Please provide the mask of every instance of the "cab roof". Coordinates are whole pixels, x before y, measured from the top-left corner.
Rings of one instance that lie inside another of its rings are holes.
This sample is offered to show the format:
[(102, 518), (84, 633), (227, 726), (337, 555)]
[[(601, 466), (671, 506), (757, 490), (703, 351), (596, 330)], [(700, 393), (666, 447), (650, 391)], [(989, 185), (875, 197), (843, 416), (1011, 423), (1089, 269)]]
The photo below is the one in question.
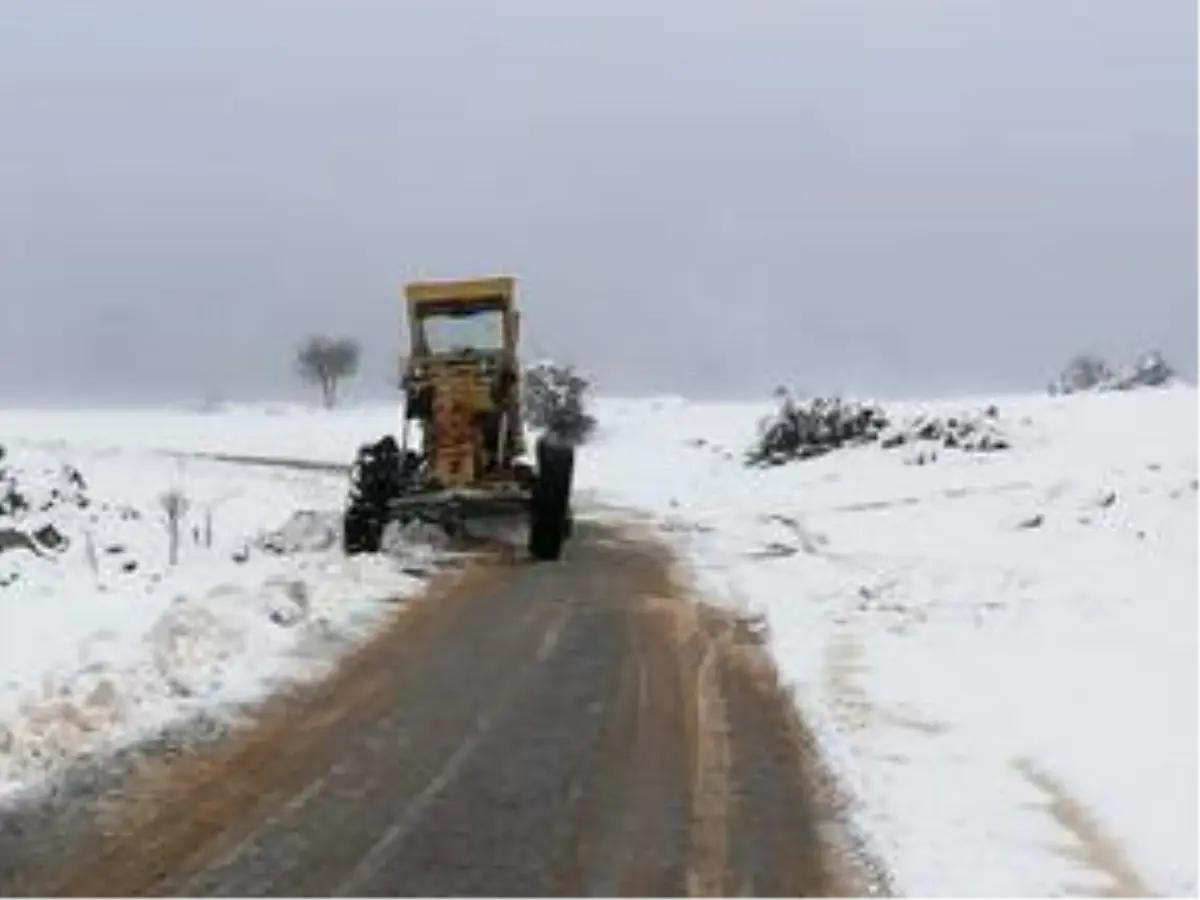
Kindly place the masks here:
[(460, 302), (469, 303), (484, 300), (498, 300), (507, 305), (511, 302), (515, 293), (516, 279), (510, 276), (493, 276), (470, 279), (413, 281), (405, 285), (404, 294), (410, 304), (419, 305), (430, 303), (442, 304)]

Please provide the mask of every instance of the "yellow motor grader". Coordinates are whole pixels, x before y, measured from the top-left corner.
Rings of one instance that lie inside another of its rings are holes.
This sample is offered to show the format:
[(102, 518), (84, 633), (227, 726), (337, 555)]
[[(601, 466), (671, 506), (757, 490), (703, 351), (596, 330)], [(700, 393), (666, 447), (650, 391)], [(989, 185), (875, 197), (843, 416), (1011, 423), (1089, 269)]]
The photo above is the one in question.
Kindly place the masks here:
[(537, 440), (533, 460), (528, 459), (520, 402), (519, 322), (513, 277), (499, 276), (467, 280), (414, 282), (405, 286), (404, 295), (411, 345), (400, 375), (405, 404), (400, 440), (391, 434), (360, 448), (351, 471), (351, 487), (344, 516), (343, 545), (347, 554), (378, 552), (385, 527), (391, 522), (423, 521), (439, 524), (451, 535), (461, 533), (471, 518), (520, 515), (528, 517), (528, 548), (534, 559), (557, 560), (571, 531), (570, 499), (575, 447), (551, 427)]

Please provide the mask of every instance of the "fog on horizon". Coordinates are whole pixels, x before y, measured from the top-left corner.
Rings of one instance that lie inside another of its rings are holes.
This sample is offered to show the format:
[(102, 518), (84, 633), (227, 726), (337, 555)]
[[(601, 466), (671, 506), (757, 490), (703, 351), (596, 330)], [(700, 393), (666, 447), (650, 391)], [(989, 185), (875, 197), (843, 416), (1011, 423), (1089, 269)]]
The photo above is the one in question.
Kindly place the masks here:
[(775, 384), (882, 395), (1039, 389), (1076, 350), (1095, 350), (1120, 363), (1156, 347), (1190, 379), (1197, 369), (1196, 3), (1185, 0), (991, 0), (671, 2), (509, 0), (382, 3), (245, 0), (76, 3), (30, 0), (0, 5), (0, 404), (307, 397), (291, 368), (295, 345), (310, 332), (358, 337), (366, 348), (352, 397), (391, 397), (401, 343), (399, 289), (406, 279), (510, 272), (520, 278), (528, 355), (572, 360), (593, 373), (604, 392), (763, 397)]

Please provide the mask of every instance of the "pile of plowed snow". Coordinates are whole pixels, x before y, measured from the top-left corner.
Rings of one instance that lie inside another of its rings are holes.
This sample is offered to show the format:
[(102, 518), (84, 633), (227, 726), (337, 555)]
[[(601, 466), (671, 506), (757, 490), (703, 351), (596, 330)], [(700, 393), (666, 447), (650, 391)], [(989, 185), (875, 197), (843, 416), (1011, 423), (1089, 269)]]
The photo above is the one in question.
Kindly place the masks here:
[[(0, 795), (38, 786), (82, 757), (101, 755), (197, 717), (232, 721), (276, 689), (326, 674), (344, 652), (390, 620), (398, 601), (420, 587), (439, 560), (431, 550), (400, 542), (388, 556), (346, 559), (337, 540), (344, 479), (312, 472), (274, 471), (192, 460), (184, 463), (158, 456), (76, 451), (59, 453), (11, 446), (0, 464)], [(186, 499), (174, 565), (163, 496), (171, 491)]]

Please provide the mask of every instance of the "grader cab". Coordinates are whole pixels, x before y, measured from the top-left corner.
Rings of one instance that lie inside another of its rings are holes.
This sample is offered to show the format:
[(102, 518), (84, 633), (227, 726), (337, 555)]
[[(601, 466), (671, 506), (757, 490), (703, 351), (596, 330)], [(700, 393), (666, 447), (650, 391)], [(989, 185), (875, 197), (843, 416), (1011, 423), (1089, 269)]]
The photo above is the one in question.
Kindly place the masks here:
[(527, 459), (520, 400), (519, 317), (515, 304), (515, 280), (507, 276), (468, 280), (409, 283), (403, 292), (411, 342), (401, 377), (405, 410), (399, 443), (392, 434), (360, 448), (351, 476), (351, 490), (344, 521), (344, 545), (347, 553), (377, 552), (387, 523), (416, 520), (440, 523), (451, 535), (463, 531), (470, 520), (481, 517), (528, 515), (530, 554), (539, 559), (558, 559), (571, 525), (569, 500), (575, 448), (551, 432), (538, 439), (534, 462)]
[(516, 351), (518, 318), (514, 305), (514, 283), (507, 277), (468, 282), (414, 283), (405, 287), (411, 349), (401, 382), (406, 394), (406, 422), (417, 418), (423, 426), (431, 475), (446, 487), (463, 488), (479, 482), (515, 479), (513, 461), (524, 452), (517, 386), (520, 375)]

